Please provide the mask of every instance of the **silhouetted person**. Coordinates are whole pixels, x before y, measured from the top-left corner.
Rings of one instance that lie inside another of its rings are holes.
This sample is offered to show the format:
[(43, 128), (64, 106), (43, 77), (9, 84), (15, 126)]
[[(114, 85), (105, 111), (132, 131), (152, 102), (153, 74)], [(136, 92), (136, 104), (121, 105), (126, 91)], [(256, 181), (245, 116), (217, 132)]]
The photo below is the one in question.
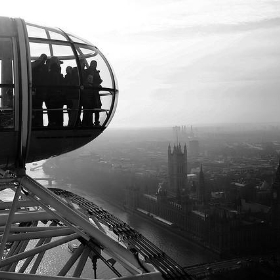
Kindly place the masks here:
[(32, 82), (33, 86), (32, 99), (32, 105), (33, 109), (32, 122), (33, 126), (43, 126), (43, 102), (45, 101), (46, 95), (46, 88), (44, 88), (47, 82), (48, 68), (46, 64), (47, 58), (46, 54), (41, 54), (41, 56), (36, 60), (31, 63), (32, 69)]
[[(94, 111), (94, 110), (91, 109), (100, 109), (102, 105), (100, 98), (99, 91), (101, 87), (102, 80), (100, 77), (100, 71), (97, 70), (97, 63), (95, 60), (91, 61), (90, 66), (87, 70), (87, 79), (85, 84), (86, 88), (83, 93), (83, 97), (82, 101), (84, 110), (84, 115), (82, 124), (86, 126), (90, 126), (93, 125), (92, 115)], [(95, 120), (94, 125), (98, 126), (99, 124), (100, 126), (99, 117), (99, 111), (95, 111)]]
[(50, 126), (63, 126), (63, 106), (66, 102), (65, 101), (65, 97), (63, 93), (63, 91), (61, 87), (59, 87), (63, 85), (63, 75), (61, 74), (61, 70), (60, 65), (61, 63), (57, 57), (54, 56), (50, 58), (48, 75), (47, 77), (48, 91), (46, 99), (46, 106), (48, 110), (49, 127)]
[[(78, 109), (79, 99), (79, 93), (78, 89), (72, 88), (66, 88), (65, 95), (66, 93), (66, 104), (67, 106), (69, 119), (68, 126), (74, 126), (76, 120), (78, 116), (79, 107)], [(78, 81), (78, 76), (77, 72), (74, 71), (77, 69), (73, 69), (70, 65), (66, 69), (66, 74), (64, 78), (64, 84), (68, 86), (76, 86), (79, 84)]]
[[(81, 72), (81, 76), (83, 77), (79, 77), (82, 79), (82, 82), (85, 82), (87, 75), (87, 71), (86, 67), (87, 63), (85, 58), (80, 58), (79, 61)], [(78, 68), (77, 66), (72, 68), (72, 74), (75, 78), (75, 79), (79, 80)]]
[[(80, 58), (78, 62), (80, 67), (80, 75), (78, 71), (78, 66), (72, 68), (72, 73), (71, 75), (74, 81), (75, 86), (76, 85), (80, 85), (85, 83), (87, 75), (87, 70), (86, 68), (87, 62), (85, 58)], [(75, 125), (76, 114), (74, 110), (77, 108), (77, 118), (78, 116), (77, 125), (79, 126), (81, 125), (81, 121), (80, 117), (81, 111), (82, 101), (80, 107), (79, 106), (79, 92), (78, 88), (75, 92), (74, 96), (75, 96), (73, 104), (73, 122), (69, 120), (69, 124), (70, 126)], [(80, 82), (81, 80), (81, 84)]]
[(80, 58), (79, 61), (81, 70), (82, 80), (85, 84), (85, 81), (87, 77), (88, 73), (87, 74), (88, 69), (86, 69), (87, 63), (86, 59), (84, 58)]

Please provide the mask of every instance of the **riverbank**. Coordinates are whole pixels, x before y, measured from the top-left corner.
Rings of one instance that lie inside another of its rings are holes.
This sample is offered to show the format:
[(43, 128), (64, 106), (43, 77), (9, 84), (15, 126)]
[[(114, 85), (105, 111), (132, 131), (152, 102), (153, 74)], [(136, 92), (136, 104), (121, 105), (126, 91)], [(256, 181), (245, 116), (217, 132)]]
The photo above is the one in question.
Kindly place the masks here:
[(188, 238), (181, 233), (151, 220), (132, 212), (125, 211), (123, 204), (124, 196), (122, 192), (124, 188), (120, 184), (118, 187), (119, 197), (113, 196), (117, 190), (111, 193), (106, 184), (103, 184), (106, 178), (102, 176), (103, 180), (102, 182), (97, 180), (98, 179), (91, 180), (92, 176), (82, 177), (80, 173), (75, 172), (66, 174), (58, 168), (45, 170), (48, 175), (56, 179), (52, 187), (62, 188), (82, 196), (94, 203), (129, 225), (131, 227), (144, 236), (183, 267), (207, 262), (211, 262), (219, 260), (219, 256), (211, 251), (207, 250), (199, 244)]
[(122, 202), (117, 203), (117, 202), (113, 200), (110, 196), (106, 195), (105, 196), (103, 192), (89, 192), (87, 195), (91, 196), (94, 195), (98, 196), (105, 200), (109, 203), (115, 207), (132, 215), (134, 215), (144, 220), (150, 224), (166, 231), (173, 235), (174, 237), (179, 238), (201, 248), (201, 249), (205, 249), (210, 253), (214, 254), (216, 256), (215, 260), (221, 260), (221, 257), (219, 253), (212, 250), (205, 244), (201, 243), (201, 241), (195, 236), (187, 233), (187, 232), (180, 229), (156, 220), (157, 219), (154, 219), (152, 215), (148, 215), (136, 210), (131, 210), (124, 207)]
[(147, 222), (167, 231), (174, 236), (182, 239), (185, 241), (190, 242), (190, 243), (199, 247), (202, 249), (206, 249), (211, 253), (215, 254), (218, 260), (222, 259), (219, 253), (212, 250), (204, 244), (200, 242), (201, 241), (196, 238), (196, 236), (189, 234), (187, 232), (175, 227), (162, 223), (161, 223), (157, 221), (150, 215), (148, 215), (136, 210), (132, 210), (126, 209), (126, 211), (133, 215), (137, 215), (137, 216), (142, 218)]
[[(212, 256), (210, 261), (220, 261), (220, 256), (194, 240), (186, 237), (185, 233), (178, 229), (173, 228), (162, 223), (158, 222), (144, 214), (138, 213), (138, 211), (133, 211), (124, 208), (122, 202), (117, 202), (111, 197), (99, 191), (90, 191), (86, 188), (84, 189), (73, 186), (66, 190), (68, 190), (76, 194), (84, 197), (89, 200), (93, 202), (98, 206), (102, 208), (120, 219), (141, 234), (147, 238), (151, 239), (151, 237), (147, 235), (147, 231), (151, 228), (156, 228), (164, 235), (172, 236), (170, 240), (176, 240), (178, 243), (183, 244), (186, 249), (191, 248), (190, 250), (201, 251), (202, 249), (203, 255), (210, 255)], [(173, 258), (167, 250), (162, 246), (158, 244), (154, 244), (157, 246), (163, 251)], [(209, 262), (209, 258), (203, 262), (197, 262), (191, 263), (191, 265), (204, 263), (205, 262)], [(184, 262), (176, 260), (180, 265), (185, 267), (189, 266), (184, 263)], [(126, 212), (125, 219), (118, 214)], [(137, 227), (134, 227), (132, 223), (137, 221)], [(139, 224), (142, 224), (142, 229), (139, 229)], [(126, 220), (128, 215), (130, 219), (129, 221)], [(105, 201), (106, 205), (102, 202)], [(120, 211), (116, 211), (117, 208)], [(149, 240), (153, 242), (154, 240)], [(207, 254), (205, 251), (206, 248)], [(112, 208), (114, 209), (112, 212)]]

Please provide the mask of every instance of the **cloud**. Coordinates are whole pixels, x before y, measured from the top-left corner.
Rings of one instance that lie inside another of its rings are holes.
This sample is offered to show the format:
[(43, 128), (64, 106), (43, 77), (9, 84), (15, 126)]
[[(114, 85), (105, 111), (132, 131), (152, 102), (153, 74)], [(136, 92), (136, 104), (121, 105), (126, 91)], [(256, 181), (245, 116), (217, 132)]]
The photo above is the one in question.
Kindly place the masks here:
[[(191, 123), (195, 123), (200, 122), (204, 123), (225, 121), (223, 122), (260, 122), (279, 121), (280, 117), (278, 106), (280, 99), (279, 95), (280, 87), (280, 52), (279, 47), (280, 39), (280, 28), (274, 28), (267, 30), (254, 30), (241, 36), (237, 39), (231, 41), (227, 48), (221, 49), (217, 52), (205, 53), (205, 55), (196, 59), (190, 64), (186, 63), (186, 67), (173, 67), (173, 72), (168, 74), (162, 79), (162, 83), (158, 85), (158, 89), (153, 91), (151, 95), (160, 108), (168, 108), (165, 114), (167, 123), (173, 120), (173, 123), (179, 122), (181, 118)], [(161, 109), (158, 113), (162, 113)]]
[[(120, 89), (119, 103), (113, 124), (118, 122), (123, 125), (174, 125), (179, 123), (220, 121), (273, 119), (280, 118), (276, 106), (279, 102), (279, 67), (280, 19), (279, 15), (280, 1), (264, 0), (253, 1), (249, 0), (185, 0), (181, 1), (167, 0), (154, 0), (84, 1), (77, 12), (77, 7), (66, 2), (50, 0), (43, 8), (43, 13), (34, 13), (30, 6), (39, 6), (33, 1), (12, 1), (3, 3), (1, 10), (3, 15), (18, 16), (35, 23), (56, 26), (71, 32), (96, 44), (110, 61), (116, 73)], [(50, 18), (49, 9), (53, 4), (58, 12)]]

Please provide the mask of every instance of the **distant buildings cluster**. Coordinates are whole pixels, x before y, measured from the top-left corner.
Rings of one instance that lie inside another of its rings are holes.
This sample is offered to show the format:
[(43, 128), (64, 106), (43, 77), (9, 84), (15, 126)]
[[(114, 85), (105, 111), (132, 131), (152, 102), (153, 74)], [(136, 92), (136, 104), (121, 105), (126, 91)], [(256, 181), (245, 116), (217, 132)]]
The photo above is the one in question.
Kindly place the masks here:
[[(217, 175), (215, 171), (215, 164), (210, 162), (205, 164), (205, 168), (201, 165), (197, 174), (188, 173), (188, 153), (186, 145), (182, 146), (178, 142), (174, 147), (168, 146), (168, 175), (167, 180), (161, 183), (156, 193), (151, 194), (133, 186), (126, 189), (126, 208), (144, 214), (158, 222), (164, 223), (183, 235), (222, 255), (235, 255), (260, 253), (277, 249), (280, 244), (280, 169), (279, 165), (272, 183), (264, 182), (257, 187), (249, 182), (256, 183), (255, 174), (261, 170), (265, 173), (267, 166), (267, 174), (271, 175), (271, 170), (265, 161), (258, 160), (255, 164), (244, 161), (217, 169)], [(229, 189), (223, 189), (220, 185), (220, 190), (214, 191), (208, 187), (215, 177), (226, 175), (231, 181)], [(198, 139), (187, 148), (193, 150), (191, 158), (198, 155)], [(207, 181), (205, 174), (207, 169)], [(262, 205), (262, 201), (267, 202)]]

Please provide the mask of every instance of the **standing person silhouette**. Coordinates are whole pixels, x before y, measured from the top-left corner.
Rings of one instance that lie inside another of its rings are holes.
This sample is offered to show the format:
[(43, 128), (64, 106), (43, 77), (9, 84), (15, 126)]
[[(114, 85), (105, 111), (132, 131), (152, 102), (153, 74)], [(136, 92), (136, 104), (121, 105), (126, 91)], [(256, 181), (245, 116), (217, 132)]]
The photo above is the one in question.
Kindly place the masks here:
[(82, 124), (86, 126), (92, 126), (93, 124), (92, 115), (94, 111), (93, 109), (95, 109), (95, 120), (94, 125), (99, 126), (100, 124), (99, 118), (100, 114), (98, 110), (99, 109), (101, 108), (102, 104), (100, 98), (99, 92), (100, 88), (102, 88), (101, 84), (103, 80), (101, 79), (99, 70), (97, 70), (97, 63), (95, 60), (91, 61), (90, 66), (87, 70), (87, 74), (86, 87), (89, 87), (85, 90), (84, 95), (83, 105), (85, 110), (84, 112), (84, 116)]
[(32, 107), (34, 111), (33, 110), (32, 119), (32, 125), (35, 126), (43, 126), (43, 102), (45, 102), (46, 96), (46, 88), (42, 87), (47, 84), (48, 67), (46, 63), (47, 59), (47, 55), (45, 54), (41, 54), (39, 58), (31, 63), (32, 69), (32, 83), (33, 87), (32, 96)]
[(49, 67), (49, 69), (47, 83), (49, 87), (48, 90), (46, 101), (46, 106), (48, 110), (49, 126), (63, 126), (63, 105), (67, 102), (65, 102), (62, 88), (59, 86), (62, 86), (64, 81), (63, 80), (63, 76), (61, 73), (61, 69), (60, 65), (61, 63), (57, 57), (54, 56), (50, 58)]
[(72, 66), (67, 66), (66, 69), (66, 74), (64, 78), (64, 83), (66, 86), (70, 86), (69, 90), (67, 87), (65, 94), (66, 96), (66, 102), (68, 113), (69, 120), (68, 122), (68, 126), (75, 126), (75, 123), (78, 116), (79, 110), (79, 106), (78, 108), (79, 102), (79, 93), (78, 89), (74, 88), (74, 86), (78, 86), (79, 83), (78, 78), (77, 72), (74, 71), (77, 70), (71, 67)]
[[(79, 68), (78, 66), (73, 67), (71, 73), (72, 71), (71, 77), (72, 75), (72, 81), (74, 85), (79, 86), (80, 85), (79, 81), (80, 79), (83, 84), (86, 84), (87, 72), (86, 65), (87, 67), (87, 62), (85, 58), (81, 57), (80, 59), (79, 57), (78, 64), (80, 65), (80, 75), (78, 70)], [(69, 126), (75, 125), (76, 119), (78, 117), (76, 125), (81, 127), (81, 106), (85, 107), (84, 106), (83, 104), (84, 96), (84, 90), (81, 90), (81, 103), (79, 107), (79, 90), (76, 90), (72, 92), (74, 92), (75, 100), (73, 100), (73, 109), (72, 107), (73, 113), (72, 111), (73, 122), (69, 120)], [(78, 115), (75, 115), (75, 111), (76, 109), (76, 114)]]

